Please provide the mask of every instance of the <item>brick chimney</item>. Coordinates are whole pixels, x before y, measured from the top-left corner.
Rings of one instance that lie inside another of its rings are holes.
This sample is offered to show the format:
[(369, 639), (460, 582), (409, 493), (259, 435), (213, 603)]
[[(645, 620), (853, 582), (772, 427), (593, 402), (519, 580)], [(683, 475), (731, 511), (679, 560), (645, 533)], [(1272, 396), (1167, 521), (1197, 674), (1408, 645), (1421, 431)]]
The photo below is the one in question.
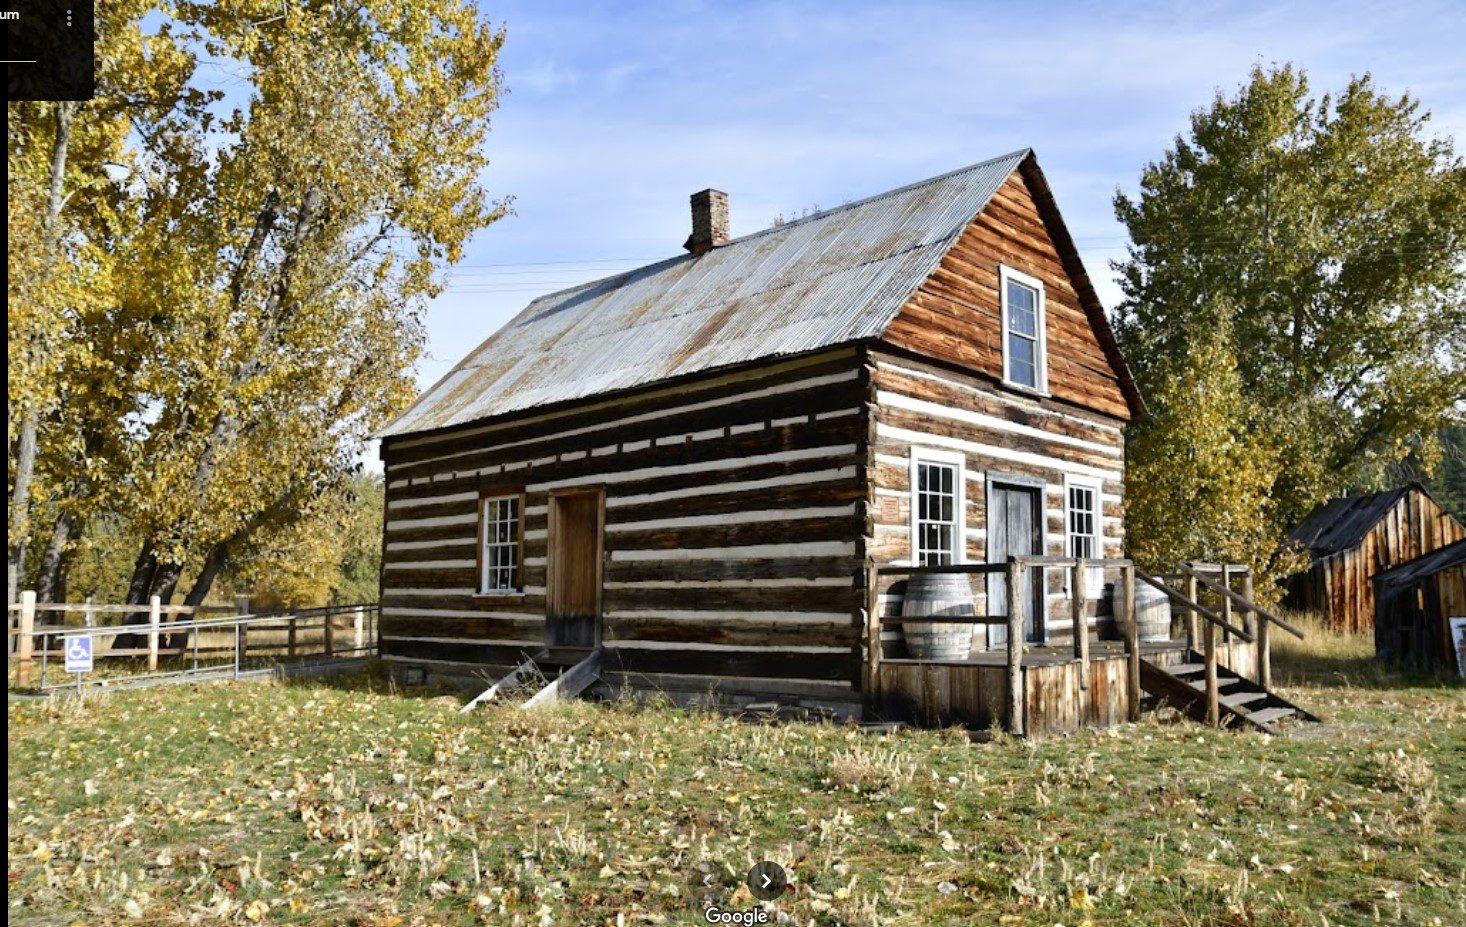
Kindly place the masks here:
[(725, 244), (729, 239), (728, 198), (726, 193), (712, 189), (706, 189), (691, 195), (692, 233), (683, 246), (695, 257), (699, 257), (715, 247)]

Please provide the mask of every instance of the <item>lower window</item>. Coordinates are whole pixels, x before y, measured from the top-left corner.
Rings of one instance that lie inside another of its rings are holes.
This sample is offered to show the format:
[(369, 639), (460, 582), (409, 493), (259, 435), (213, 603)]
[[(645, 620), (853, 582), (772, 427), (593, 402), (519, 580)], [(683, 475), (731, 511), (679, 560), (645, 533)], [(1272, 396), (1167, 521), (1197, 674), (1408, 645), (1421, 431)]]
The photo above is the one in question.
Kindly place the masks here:
[(480, 508), (479, 594), (517, 593), (520, 589), (521, 517), (520, 495), (483, 496)]
[[(1102, 552), (1100, 489), (1098, 482), (1083, 482), (1071, 479), (1066, 481), (1066, 528), (1068, 553), (1070, 557), (1088, 559), (1101, 558)], [(1102, 580), (1102, 570), (1092, 569), (1086, 574), (1087, 594), (1092, 597), (1099, 594), (1098, 585)]]
[(918, 566), (947, 565), (962, 561), (963, 537), (963, 466), (960, 458), (954, 455), (930, 456), (923, 454), (913, 458), (911, 475), (912, 495), (911, 502), (913, 561)]

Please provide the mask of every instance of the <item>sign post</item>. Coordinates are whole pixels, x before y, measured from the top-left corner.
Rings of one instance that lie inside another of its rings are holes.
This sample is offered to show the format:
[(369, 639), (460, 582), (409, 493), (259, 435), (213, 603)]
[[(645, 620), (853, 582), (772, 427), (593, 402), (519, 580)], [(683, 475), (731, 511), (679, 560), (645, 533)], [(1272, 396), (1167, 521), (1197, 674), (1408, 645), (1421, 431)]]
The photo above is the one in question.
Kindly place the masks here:
[(83, 674), (93, 671), (93, 639), (90, 634), (70, 636), (66, 639), (65, 658), (65, 671), (76, 674), (76, 682), (78, 694), (82, 689), (82, 680)]

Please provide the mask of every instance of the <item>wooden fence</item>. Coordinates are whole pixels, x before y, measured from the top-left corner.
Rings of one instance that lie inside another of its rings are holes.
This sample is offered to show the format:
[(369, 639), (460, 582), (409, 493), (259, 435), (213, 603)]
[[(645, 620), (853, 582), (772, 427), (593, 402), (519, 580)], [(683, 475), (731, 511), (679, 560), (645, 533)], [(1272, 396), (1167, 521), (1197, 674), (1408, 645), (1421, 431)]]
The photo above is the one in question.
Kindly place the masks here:
[[(376, 652), (378, 606), (361, 604), (207, 617), (222, 610), (218, 607), (166, 606), (155, 595), (148, 605), (117, 605), (37, 603), (33, 592), (26, 591), (19, 602), (9, 606), (9, 658), (14, 686), (49, 689), (73, 683), (57, 683), (51, 678), (63, 665), (67, 640), (84, 635), (92, 637), (94, 662), (100, 671), (103, 663), (132, 680), (197, 675), (240, 675), (270, 664), (372, 655)], [(67, 614), (82, 614), (82, 625), (64, 623)], [(37, 623), (38, 616), (60, 616), (63, 622)], [(96, 624), (98, 617), (120, 619), (114, 624)]]

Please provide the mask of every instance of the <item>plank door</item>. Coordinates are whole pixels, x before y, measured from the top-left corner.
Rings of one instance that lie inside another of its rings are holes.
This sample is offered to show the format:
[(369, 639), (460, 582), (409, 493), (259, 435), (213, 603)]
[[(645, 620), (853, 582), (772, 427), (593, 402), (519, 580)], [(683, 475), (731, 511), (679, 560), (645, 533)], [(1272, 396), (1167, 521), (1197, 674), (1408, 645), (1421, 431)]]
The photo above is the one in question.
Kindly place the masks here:
[[(987, 520), (987, 550), (989, 563), (1005, 563), (1009, 556), (1034, 555), (1042, 553), (1042, 512), (1043, 491), (1040, 487), (994, 481), (989, 486)], [(1044, 634), (1043, 621), (1043, 570), (1029, 570), (1029, 601), (1025, 610), (1025, 634), (1028, 641), (1042, 644)], [(1002, 574), (989, 575), (988, 586), (989, 615), (1006, 615), (1008, 610), (1006, 580)], [(1007, 645), (1007, 625), (988, 625), (989, 649), (1000, 649)]]
[(599, 645), (601, 634), (602, 559), (604, 524), (604, 490), (598, 487), (559, 491), (551, 494), (549, 502), (547, 561), (547, 644), (552, 647), (592, 648)]

